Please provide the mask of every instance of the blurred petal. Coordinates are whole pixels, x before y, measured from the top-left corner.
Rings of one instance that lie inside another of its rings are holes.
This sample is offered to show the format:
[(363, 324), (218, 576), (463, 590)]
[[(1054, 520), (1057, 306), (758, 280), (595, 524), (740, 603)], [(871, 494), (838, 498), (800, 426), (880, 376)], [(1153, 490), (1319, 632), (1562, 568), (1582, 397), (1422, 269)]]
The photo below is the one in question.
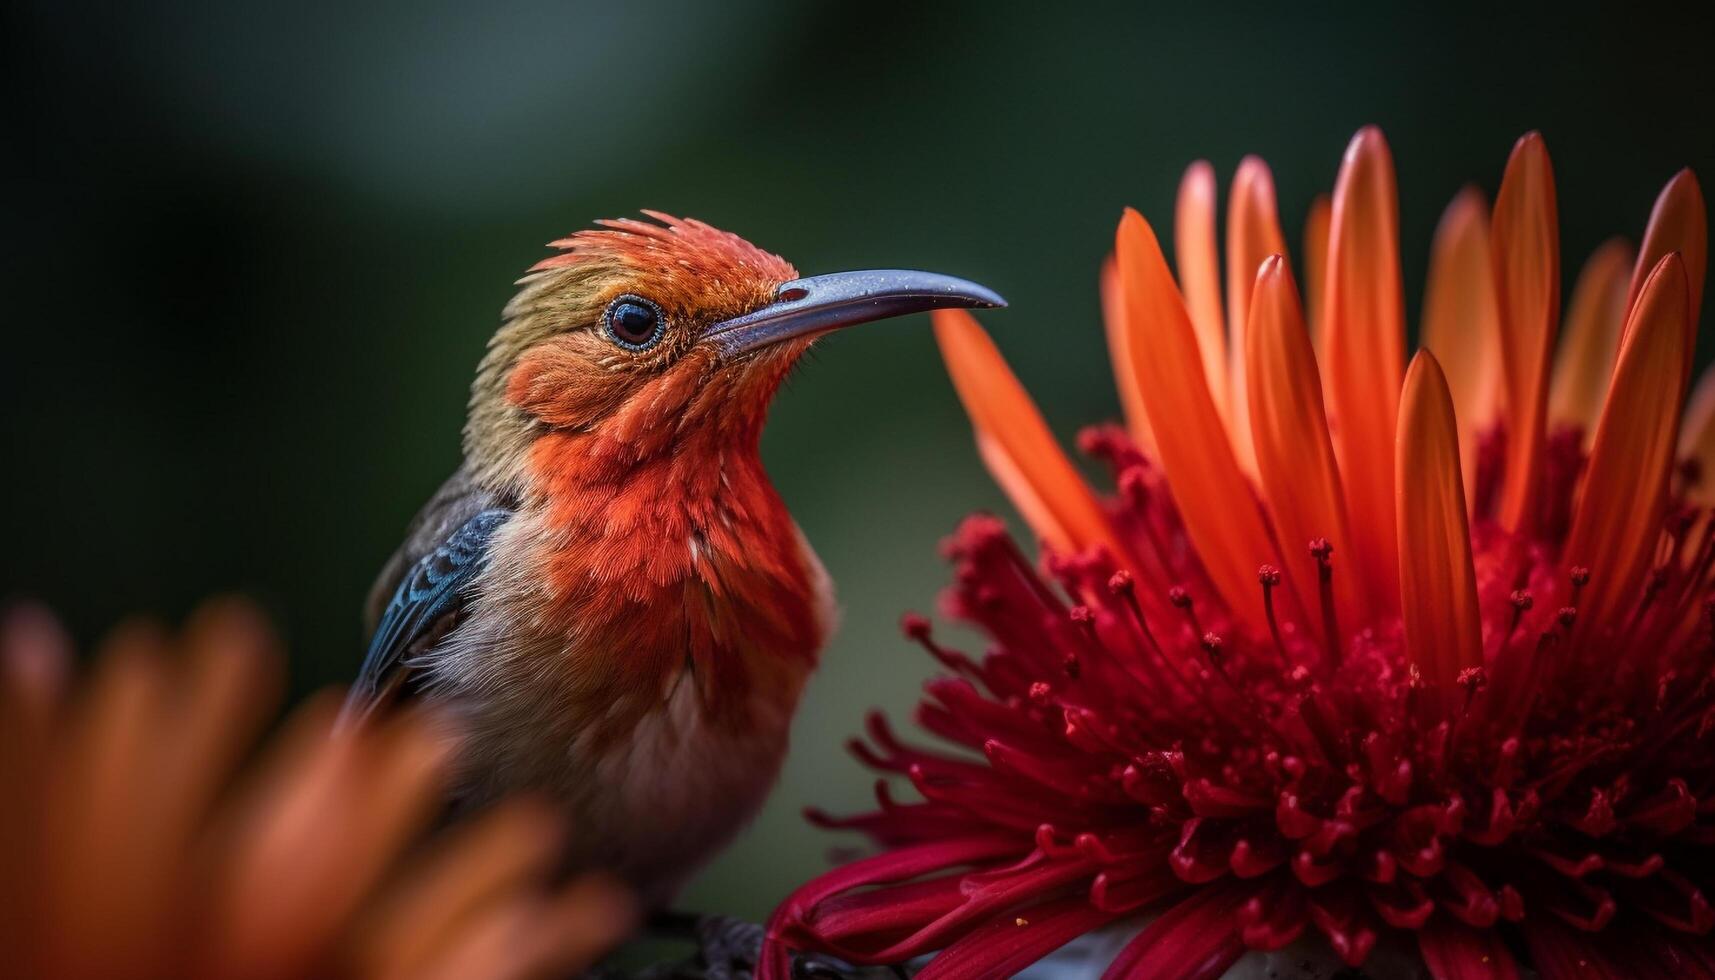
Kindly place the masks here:
[(549, 808), (517, 803), (501, 807), (461, 830), (399, 887), (364, 934), (363, 974), (382, 980), (493, 978), (578, 975), (631, 931), (636, 911), (628, 892), (602, 875), (587, 875), (564, 885), (556, 896), (542, 895), (537, 888), (558, 847), (562, 829), (560, 816)]
[(1452, 400), (1444, 375), (1433, 353), (1420, 350), (1409, 369), (1401, 396), (1397, 469), (1401, 602), (1408, 658), (1431, 683), (1450, 690), (1462, 669), (1482, 665), (1481, 626)]
[(1588, 567), (1591, 578), (1581, 597), (1577, 622), (1580, 636), (1590, 636), (1605, 626), (1613, 626), (1635, 604), (1661, 534), (1678, 432), (1679, 409), (1684, 393), (1689, 285), (1680, 255), (1671, 252), (1656, 265), (1630, 313), (1610, 392), (1598, 424), (1584, 485), (1564, 551), (1565, 565)]
[(1554, 916), (1529, 916), (1520, 924), (1532, 964), (1542, 980), (1705, 980), (1715, 976), (1715, 950), (1707, 936), (1691, 935), (1645, 923), (1616, 924), (1595, 933), (1572, 928)]
[(324, 867), (315, 832), (324, 820), (346, 818), (346, 807), (339, 806), (338, 770), (355, 751), (352, 738), (331, 738), (337, 706), (333, 698), (323, 696), (298, 709), (270, 746), (258, 771), (252, 775), (212, 843), (211, 915), (205, 925), (211, 938), (200, 970), (210, 975), (238, 976), (249, 964), (270, 963), (273, 976), (288, 976), (304, 970), (326, 936), (309, 934), (325, 899), (317, 875)]
[(1207, 161), (1196, 161), (1186, 171), (1179, 186), (1174, 225), (1176, 261), (1188, 312), (1194, 328), (1207, 386), (1222, 418), (1226, 420), (1230, 402), (1225, 320), (1222, 310), (1220, 274), (1216, 232), (1217, 186), (1213, 169)]
[(1468, 187), (1457, 195), (1443, 214), (1434, 238), (1425, 295), (1422, 346), (1432, 352), (1445, 372), (1454, 403), (1459, 430), (1460, 457), (1467, 503), (1473, 503), (1480, 440), (1495, 422), (1501, 406), (1501, 374), (1500, 329), (1493, 284), (1487, 207), (1479, 191)]
[(986, 333), (973, 317), (961, 310), (944, 310), (933, 313), (934, 331), (953, 383), (978, 433), (979, 449), (994, 475), (1035, 531), (1055, 549), (1066, 555), (1093, 545), (1104, 545), (1116, 561), (1124, 563), (1128, 554), (1116, 541), (1094, 495), (1060, 448), (1035, 406)]
[(526, 945), (540, 941), (544, 904), (537, 896), (516, 896), (478, 910), (457, 934), (447, 937), (447, 947), (421, 969), (414, 972), (384, 972), (377, 975), (381, 980), (510, 980), (514, 977), (539, 975), (524, 972), (527, 964)]
[(43, 785), (56, 760), (52, 737), (61, 707), (65, 675), (71, 660), (71, 643), (55, 619), (44, 609), (29, 604), (7, 610), (0, 624), (0, 786), (5, 786), (9, 797), (0, 810), (0, 949), (10, 950), (15, 970), (40, 972), (40, 964), (32, 961), (40, 938), (41, 852)]
[[(174, 644), (154, 626), (133, 623), (116, 630), (100, 652), (94, 678), (67, 712), (56, 703), (69, 642), (46, 612), (24, 608), (0, 623), (0, 774), (10, 795), (0, 813), (0, 936), (11, 973), (32, 977), (243, 978), (250, 980), (307, 976), (419, 976), (480, 945), (483, 919), (501, 909), (517, 911), (502, 944), (457, 961), (473, 968), (437, 976), (524, 978), (581, 971), (630, 926), (632, 905), (617, 886), (591, 878), (552, 894), (539, 887), (552, 872), (559, 818), (528, 808), (502, 810), (435, 860), (413, 867), (398, 861), (443, 803), (440, 782), (453, 741), (424, 715), (409, 715), (335, 734), (331, 730), (338, 696), (320, 697), (300, 712), (265, 758), (259, 775), (232, 791), (229, 780), (279, 691), (279, 658), (273, 634), (254, 605), (230, 598), (201, 606)], [(373, 907), (383, 879), (397, 884), (387, 905)]]
[(1517, 980), (1519, 973), (1515, 962), (1498, 931), (1491, 929), (1475, 929), (1450, 920), (1447, 915), (1439, 915), (1430, 921), (1429, 925), (1418, 931), (1418, 943), (1425, 962), (1434, 980)]
[(1502, 352), (1508, 413), (1507, 462), (1499, 508), (1499, 521), (1510, 531), (1529, 531), (1539, 506), (1537, 496), (1544, 444), (1548, 373), (1558, 322), (1559, 284), (1558, 230), (1554, 181), (1546, 146), (1538, 133), (1522, 136), (1511, 153), (1494, 209), (1492, 233), (1496, 293), (1501, 324)]
[(1100, 295), (1105, 333), (1110, 348), (1110, 365), (1114, 370), (1117, 388), (1128, 432), (1139, 449), (1153, 458), (1158, 457), (1153, 433), (1133, 375), (1123, 368), (1130, 360), (1124, 346), (1129, 336), (1114, 257), (1110, 254), (1103, 263), (1100, 274)]
[(227, 919), (217, 962), (228, 971), (236, 964), (269, 964), (282, 977), (314, 967), (308, 959), (327, 947), (336, 931), (371, 893), (382, 874), (433, 814), (452, 746), (432, 733), (422, 717), (412, 714), (381, 727), (360, 728), (330, 735), (334, 706), (319, 700), (305, 709), (239, 819), (233, 855), (222, 870), (222, 910)]
[(1331, 196), (1319, 193), (1313, 200), (1306, 215), (1304, 230), (1304, 263), (1305, 285), (1304, 291), (1306, 314), (1318, 363), (1325, 363), (1325, 294), (1327, 269), (1327, 255), (1332, 207)]
[[(1545, 967), (1542, 973), (1545, 980), (1572, 977), (1581, 980), (1609, 976), (1626, 980), (1710, 980), (1715, 977), (1715, 945), (1707, 935), (1690, 934), (1649, 921), (1618, 924), (1593, 934), (1570, 929), (1548, 917), (1555, 931), (1531, 945), (1532, 952), (1543, 949), (1550, 959), (1560, 954), (1561, 972), (1552, 976)], [(1579, 954), (1588, 954), (1587, 961), (1569, 964), (1561, 950), (1548, 951), (1545, 947), (1557, 940), (1564, 941)]]
[(1001, 918), (981, 926), (951, 944), (916, 974), (917, 980), (980, 980), (993, 977), (1009, 977), (1074, 939), (1115, 919), (1120, 914), (1095, 908), (1081, 896), (1021, 910), (1011, 918)]
[(1116, 237), (1116, 256), (1133, 342), (1126, 344), (1130, 369), (1152, 420), (1172, 420), (1170, 425), (1157, 424), (1155, 433), (1165, 474), (1187, 530), (1223, 600), (1254, 628), (1268, 628), (1255, 573), (1261, 563), (1280, 564), (1249, 484), (1237, 462), (1209, 390), (1197, 368), (1199, 357), (1192, 325), (1152, 230), (1139, 213), (1126, 209)]
[(242, 599), (223, 599), (203, 605), (184, 627), (185, 663), (175, 683), (174, 707), (166, 727), (156, 736), (163, 744), (160, 769), (153, 779), (153, 796), (169, 802), (175, 811), (170, 821), (182, 847), (187, 845), (201, 820), (276, 707), (281, 693), (281, 656), (275, 636), (258, 608)]
[(1381, 596), (1398, 595), (1398, 562), (1395, 551), (1393, 468), (1385, 464), (1393, 455), (1403, 361), (1404, 323), (1398, 252), (1397, 198), (1392, 158), (1379, 128), (1365, 127), (1348, 144), (1334, 194), (1330, 227), (1328, 269), (1326, 358), (1322, 361), (1335, 445), (1340, 465), (1354, 546), (1354, 570), (1370, 578)]
[(1173, 905), (1150, 923), (1122, 951), (1104, 975), (1102, 980), (1143, 980), (1170, 976), (1182, 980), (1213, 980), (1224, 975), (1246, 950), (1237, 929), (1237, 916), (1246, 894), (1232, 887), (1212, 887), (1197, 890), (1186, 899)]
[(561, 837), (559, 816), (541, 806), (517, 804), (488, 813), (475, 823), (458, 829), (434, 854), (413, 869), (409, 877), (395, 888), (361, 934), (363, 973), (379, 977), (413, 977), (425, 974), (430, 966), (476, 917), (499, 900), (514, 895), (521, 885), (531, 884), (558, 852)]
[(551, 898), (513, 897), (482, 910), (471, 924), (460, 931), (447, 951), (421, 972), (390, 975), (390, 980), (529, 980), (541, 977), (579, 976), (627, 934), (636, 918), (633, 901), (623, 889), (600, 876), (588, 876), (575, 880)]
[[(1247, 334), (1247, 352), (1252, 390), (1250, 411), (1261, 480), (1288, 571), (1305, 603), (1316, 587), (1318, 568), (1307, 547), (1314, 538), (1327, 538), (1337, 555), (1346, 555), (1349, 541), (1343, 492), (1325, 417), (1320, 380), (1289, 267), (1278, 255), (1264, 262), (1257, 277)], [(1362, 579), (1348, 573), (1333, 578), (1336, 597), (1342, 609), (1355, 613)], [(1307, 617), (1313, 634), (1322, 632), (1320, 617)]]
[(70, 638), (54, 616), (46, 608), (32, 604), (21, 603), (5, 610), (0, 623), (0, 691), (6, 691), (22, 705), (28, 705), (31, 716), (44, 720), (63, 698), (72, 662), (72, 650)]
[(1627, 975), (1619, 970), (1603, 956), (1592, 935), (1563, 925), (1552, 915), (1527, 916), (1521, 927), (1532, 965), (1544, 980), (1616, 980)]
[(1626, 312), (1628, 276), (1633, 259), (1630, 246), (1621, 239), (1610, 239), (1598, 248), (1584, 264), (1564, 319), (1564, 335), (1553, 367), (1548, 412), (1549, 425), (1579, 428), (1584, 432), (1585, 444), (1589, 444), (1607, 392), (1618, 350)]
[[(520, 977), (574, 973), (591, 965), (627, 936), (635, 926), (639, 910), (631, 893), (617, 881), (602, 874), (587, 874), (563, 886), (544, 906), (539, 928), (535, 932), (534, 962), (518, 973)], [(562, 968), (557, 972), (553, 969), (556, 963)]]
[(1227, 301), (1231, 363), (1231, 408), (1229, 413), (1234, 450), (1240, 464), (1252, 478), (1258, 473), (1252, 439), (1246, 368), (1246, 331), (1251, 297), (1260, 265), (1271, 255), (1288, 255), (1278, 221), (1274, 184), (1267, 166), (1259, 157), (1248, 156), (1241, 161), (1233, 180), (1227, 239)]
[(1707, 507), (1715, 506), (1715, 365), (1711, 365), (1700, 377), (1684, 414), (1677, 452), (1678, 458), (1696, 463), (1696, 479), (1686, 490), (1687, 501), (1695, 506)]
[(1682, 254), (1689, 287), (1689, 324), (1693, 334), (1687, 350), (1695, 349), (1695, 329), (1699, 320), (1708, 258), (1706, 205), (1696, 173), (1686, 168), (1678, 172), (1666, 185), (1655, 202), (1632, 274), (1627, 297), (1627, 310), (1635, 304), (1649, 275), (1666, 254), (1677, 251)]
[(159, 748), (155, 738), (167, 719), (168, 680), (164, 635), (152, 626), (134, 622), (115, 630), (106, 643), (94, 682), (71, 713), (64, 751), (50, 777), (44, 825), (42, 913), (46, 922), (77, 922), (77, 932), (55, 931), (43, 936), (46, 975), (74, 976), (148, 975), (158, 969), (164, 934), (162, 893), (162, 872), (176, 857), (164, 841), (161, 802), (150, 794)]

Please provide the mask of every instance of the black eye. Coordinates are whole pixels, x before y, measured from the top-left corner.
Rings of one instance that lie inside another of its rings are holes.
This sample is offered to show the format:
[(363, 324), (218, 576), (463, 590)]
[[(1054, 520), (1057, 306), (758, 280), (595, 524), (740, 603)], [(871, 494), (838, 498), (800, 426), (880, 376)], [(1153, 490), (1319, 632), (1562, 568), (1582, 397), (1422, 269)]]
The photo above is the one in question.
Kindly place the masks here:
[(603, 316), (608, 335), (618, 344), (628, 350), (639, 351), (655, 346), (663, 334), (665, 319), (659, 307), (651, 301), (635, 295), (624, 295), (612, 300)]

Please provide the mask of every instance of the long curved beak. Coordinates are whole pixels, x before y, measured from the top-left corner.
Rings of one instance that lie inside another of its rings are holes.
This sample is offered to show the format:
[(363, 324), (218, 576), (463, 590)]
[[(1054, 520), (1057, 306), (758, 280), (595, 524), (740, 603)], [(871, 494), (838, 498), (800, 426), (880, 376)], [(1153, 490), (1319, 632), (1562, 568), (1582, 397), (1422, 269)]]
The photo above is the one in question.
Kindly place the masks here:
[(790, 281), (779, 286), (776, 301), (744, 315), (709, 326), (703, 336), (719, 344), (725, 354), (735, 356), (790, 339), (811, 337), (858, 324), (941, 308), (993, 308), (1006, 306), (1004, 299), (984, 286), (956, 277), (910, 270), (871, 270), (829, 274)]

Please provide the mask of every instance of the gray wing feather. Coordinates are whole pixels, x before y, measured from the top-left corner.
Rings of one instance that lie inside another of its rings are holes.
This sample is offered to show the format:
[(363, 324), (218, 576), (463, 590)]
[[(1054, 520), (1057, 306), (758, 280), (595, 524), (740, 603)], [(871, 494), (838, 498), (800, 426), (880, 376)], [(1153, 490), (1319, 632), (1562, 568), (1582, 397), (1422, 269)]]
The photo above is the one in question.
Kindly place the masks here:
[[(342, 718), (349, 721), (363, 716), (405, 677), (408, 657), (420, 643), (431, 643), (458, 618), (470, 586), (487, 564), (488, 546), (493, 533), (511, 516), (511, 510), (491, 494), (475, 490), (462, 474), (455, 474), (415, 520), (402, 547), (387, 564), (372, 591), (366, 618), (374, 624), (365, 660), (347, 698)], [(376, 601), (385, 594), (384, 606)]]
[(460, 467), (437, 491), (415, 516), (407, 528), (402, 543), (384, 565), (367, 596), (364, 609), (364, 625), (366, 638), (373, 635), (395, 592), (408, 571), (426, 555), (438, 548), (455, 530), (480, 511), (504, 504), (496, 494), (478, 486), (465, 468)]

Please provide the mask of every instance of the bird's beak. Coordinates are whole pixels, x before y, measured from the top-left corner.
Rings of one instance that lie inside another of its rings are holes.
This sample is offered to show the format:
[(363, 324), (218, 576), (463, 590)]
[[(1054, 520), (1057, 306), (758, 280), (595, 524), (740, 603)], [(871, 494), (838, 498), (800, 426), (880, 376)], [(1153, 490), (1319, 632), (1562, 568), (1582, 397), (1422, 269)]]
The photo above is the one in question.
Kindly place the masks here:
[(862, 323), (943, 308), (1004, 308), (1005, 300), (987, 287), (955, 277), (911, 270), (870, 270), (829, 274), (790, 281), (779, 286), (775, 301), (749, 313), (711, 325), (703, 334), (731, 357), (794, 338), (807, 338)]

